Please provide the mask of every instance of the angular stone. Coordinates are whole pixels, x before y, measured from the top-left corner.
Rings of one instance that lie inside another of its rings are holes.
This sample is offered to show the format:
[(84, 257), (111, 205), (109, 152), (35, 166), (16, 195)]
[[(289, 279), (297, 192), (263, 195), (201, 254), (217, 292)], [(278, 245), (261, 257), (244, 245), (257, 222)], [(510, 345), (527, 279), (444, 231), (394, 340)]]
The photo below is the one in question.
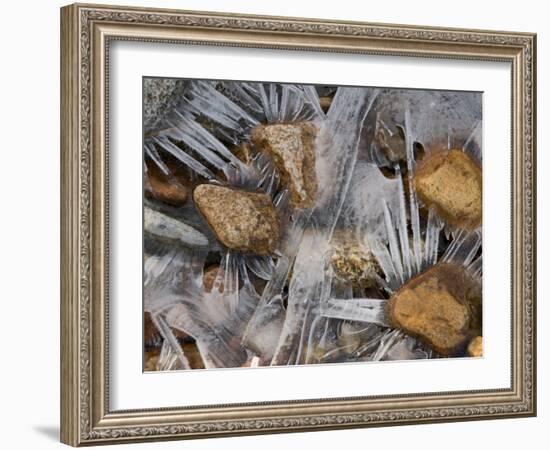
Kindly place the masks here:
[(419, 165), (415, 173), (414, 182), (416, 190), (421, 201), (429, 207), (433, 207), (438, 214), (448, 223), (453, 226), (470, 230), (477, 228), (481, 225), (482, 215), (482, 175), (481, 168), (465, 153), (461, 150), (454, 149), (447, 151), (437, 151), (426, 156)]
[(193, 193), (193, 198), (199, 210), (205, 218), (219, 240), (227, 247), (233, 250), (263, 255), (272, 253), (277, 247), (280, 236), (280, 227), (278, 217), (270, 196), (263, 193), (256, 193), (214, 185), (203, 184), (196, 187)]
[(314, 205), (318, 186), (316, 174), (314, 141), (317, 129), (312, 123), (306, 122), (299, 123), (259, 125), (253, 131), (251, 137), (255, 145), (271, 156), (280, 174), (282, 184), (290, 190), (290, 201), (293, 206), (300, 209), (309, 208)]
[(187, 224), (160, 212), (152, 209), (146, 206), (144, 209), (144, 230), (154, 236), (158, 239), (169, 242), (175, 242), (188, 247), (199, 248), (207, 246), (209, 242), (206, 236)]
[(483, 354), (482, 336), (476, 336), (475, 338), (471, 340), (468, 346), (467, 351), (468, 355), (472, 357), (481, 357)]
[(398, 328), (428, 344), (437, 352), (443, 355), (449, 355), (454, 354), (464, 349), (466, 342), (474, 336), (478, 335), (481, 329), (481, 289), (478, 283), (461, 267), (446, 263), (440, 263), (425, 272), (411, 279), (396, 292), (388, 302), (388, 314), (392, 328)]

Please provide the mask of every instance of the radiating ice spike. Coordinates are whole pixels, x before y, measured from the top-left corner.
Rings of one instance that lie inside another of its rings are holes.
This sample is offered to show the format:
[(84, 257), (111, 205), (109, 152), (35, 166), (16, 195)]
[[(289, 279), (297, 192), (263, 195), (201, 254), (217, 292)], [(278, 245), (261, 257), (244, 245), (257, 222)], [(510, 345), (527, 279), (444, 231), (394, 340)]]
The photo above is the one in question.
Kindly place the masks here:
[(166, 138), (161, 138), (153, 137), (154, 142), (156, 142), (161, 148), (169, 153), (199, 175), (203, 176), (209, 180), (217, 180), (216, 176), (208, 169), (202, 164), (190, 156), (178, 147), (176, 146)]
[(397, 226), (404, 269), (404, 279), (408, 279), (412, 276), (411, 261), (407, 223), (407, 215), (405, 197), (401, 174), (398, 164), (395, 166), (395, 172), (398, 185), (399, 199), (399, 212), (396, 216)]
[(419, 209), (416, 191), (413, 176), (416, 166), (414, 158), (414, 141), (413, 136), (411, 133), (411, 126), (410, 109), (406, 107), (405, 114), (405, 141), (407, 157), (407, 175), (409, 187), (409, 194), (410, 216), (413, 234), (413, 246), (414, 260), (416, 264), (416, 269), (415, 273), (419, 273), (422, 269), (422, 246), (420, 228)]
[(177, 111), (176, 112), (176, 120), (175, 120), (180, 132), (186, 134), (192, 134), (195, 140), (236, 165), (241, 165), (242, 163), (232, 152), (227, 149), (225, 145), (220, 142), (217, 138), (210, 133), (203, 127), (194, 121), (187, 118)]
[(325, 302), (321, 303), (321, 316), (328, 317), (344, 320), (357, 321), (361, 322), (374, 323), (381, 326), (389, 326), (388, 319), (386, 313), (386, 309), (387, 299), (381, 299), (360, 298), (346, 299), (340, 299), (330, 298)]
[(325, 114), (321, 107), (320, 102), (319, 96), (314, 86), (310, 85), (302, 86), (303, 92), (304, 90), (306, 100), (313, 110), (317, 119), (323, 119), (325, 116)]
[(391, 258), (396, 272), (397, 277), (400, 283), (404, 283), (406, 279), (403, 268), (402, 259), (399, 249), (398, 245), (398, 241), (397, 237), (395, 233), (395, 227), (392, 221), (392, 217), (385, 200), (383, 200), (384, 215), (386, 226), (387, 237), (389, 245)]
[(151, 158), (155, 163), (160, 170), (165, 174), (163, 175), (168, 175), (170, 174), (170, 170), (162, 160), (158, 154), (157, 150), (155, 149), (154, 145), (146, 143), (144, 146), (145, 154)]

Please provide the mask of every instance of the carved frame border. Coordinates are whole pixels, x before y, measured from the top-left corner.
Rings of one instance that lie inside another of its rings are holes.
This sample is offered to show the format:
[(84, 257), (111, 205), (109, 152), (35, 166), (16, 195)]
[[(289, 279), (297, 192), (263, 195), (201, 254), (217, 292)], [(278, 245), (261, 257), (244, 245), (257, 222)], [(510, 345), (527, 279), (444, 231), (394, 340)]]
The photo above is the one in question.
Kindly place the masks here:
[[(318, 430), (325, 429), (529, 416), (536, 415), (536, 337), (535, 333), (536, 187), (535, 157), (536, 135), (536, 38), (535, 34), (287, 18), (75, 4), (61, 9), (61, 242), (61, 441), (74, 446), (135, 441)], [(108, 338), (107, 329), (108, 243), (106, 231), (108, 227), (108, 111), (107, 107), (109, 43), (114, 39), (215, 45), (442, 58), (507, 61), (512, 66), (512, 186), (513, 200), (512, 239), (512, 385), (510, 389), (479, 391), (401, 395), (380, 397), (262, 403), (189, 408), (112, 412), (108, 406)]]

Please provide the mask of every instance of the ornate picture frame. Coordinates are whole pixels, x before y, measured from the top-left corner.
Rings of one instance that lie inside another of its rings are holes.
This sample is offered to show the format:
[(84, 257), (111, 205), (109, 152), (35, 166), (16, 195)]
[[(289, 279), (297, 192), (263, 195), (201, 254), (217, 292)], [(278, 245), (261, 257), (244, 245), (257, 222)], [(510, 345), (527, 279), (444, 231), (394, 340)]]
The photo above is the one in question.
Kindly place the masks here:
[[(61, 441), (74, 446), (157, 440), (335, 429), (375, 426), (535, 416), (536, 412), (536, 218), (536, 35), (528, 33), (440, 28), (245, 15), (75, 4), (61, 8), (61, 384)], [(310, 400), (118, 411), (109, 408), (109, 342), (108, 323), (109, 251), (108, 232), (109, 226), (108, 73), (110, 44), (116, 40), (312, 51), (462, 60), (508, 62), (511, 66), (512, 194), (511, 387), (504, 389)]]

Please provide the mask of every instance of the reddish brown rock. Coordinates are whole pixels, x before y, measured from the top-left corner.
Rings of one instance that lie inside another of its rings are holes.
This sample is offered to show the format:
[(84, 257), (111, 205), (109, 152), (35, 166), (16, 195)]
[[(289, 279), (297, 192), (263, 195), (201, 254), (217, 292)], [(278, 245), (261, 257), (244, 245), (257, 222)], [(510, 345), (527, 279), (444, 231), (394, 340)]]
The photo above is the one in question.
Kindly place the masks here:
[(447, 151), (437, 151), (427, 155), (418, 166), (414, 178), (414, 183), (419, 199), (429, 207), (433, 207), (438, 214), (448, 223), (453, 226), (470, 230), (477, 228), (481, 225), (482, 215), (482, 174), (480, 166), (461, 150), (454, 149)]
[(299, 122), (291, 124), (277, 124), (259, 125), (253, 131), (251, 136), (253, 143), (272, 158), (279, 172), (283, 185), (289, 189), (291, 204), (298, 209), (309, 208), (314, 205), (318, 187), (315, 164), (315, 155), (314, 142), (317, 130), (314, 124), (307, 122)]
[(220, 241), (227, 247), (234, 250), (262, 255), (271, 254), (276, 248), (280, 238), (280, 228), (278, 216), (270, 196), (266, 194), (245, 191), (215, 185), (203, 184), (196, 187), (193, 194), (193, 198), (198, 208)]
[(164, 174), (156, 165), (148, 163), (147, 178), (145, 185), (145, 198), (154, 199), (173, 206), (181, 206), (186, 203), (189, 195), (189, 188), (185, 179), (183, 180), (178, 171), (173, 169), (170, 175)]
[(445, 263), (440, 263), (410, 280), (395, 293), (388, 303), (388, 315), (392, 327), (402, 329), (407, 333), (420, 339), (442, 355), (451, 355), (463, 350), (467, 341), (481, 332), (481, 289), (478, 283), (461, 267)]

